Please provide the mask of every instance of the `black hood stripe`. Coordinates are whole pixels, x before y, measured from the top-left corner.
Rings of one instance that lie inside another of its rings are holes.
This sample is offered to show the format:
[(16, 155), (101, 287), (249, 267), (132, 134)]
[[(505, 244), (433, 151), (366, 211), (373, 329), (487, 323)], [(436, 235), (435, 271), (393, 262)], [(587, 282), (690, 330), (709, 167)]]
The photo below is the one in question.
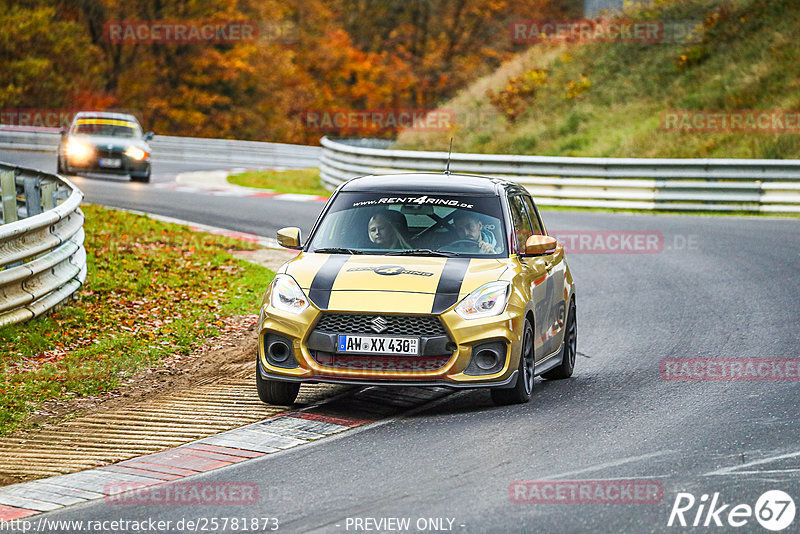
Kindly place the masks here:
[(316, 306), (321, 309), (328, 309), (333, 284), (344, 264), (350, 259), (350, 255), (331, 254), (316, 274), (311, 284), (309, 291), (309, 297)]
[(437, 314), (441, 313), (452, 306), (457, 302), (463, 280), (470, 263), (470, 258), (449, 258), (446, 262), (441, 275), (437, 288), (432, 308), (432, 313)]

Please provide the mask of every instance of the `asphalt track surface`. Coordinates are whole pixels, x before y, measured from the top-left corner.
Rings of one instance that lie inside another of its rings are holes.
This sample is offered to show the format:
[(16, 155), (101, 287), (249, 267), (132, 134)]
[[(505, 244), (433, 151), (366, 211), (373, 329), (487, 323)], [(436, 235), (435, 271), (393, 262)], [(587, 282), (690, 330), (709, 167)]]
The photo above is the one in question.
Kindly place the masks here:
[[(260, 502), (250, 506), (123, 506), (94, 501), (38, 516), (51, 520), (167, 520), (224, 518), (278, 518), (280, 532), (364, 532), (391, 531), (356, 519), (410, 519), (410, 532), (769, 532), (751, 515), (741, 527), (730, 527), (728, 513), (738, 503), (752, 506), (766, 490), (784, 490), (800, 508), (800, 383), (795, 380), (689, 381), (664, 380), (659, 368), (664, 358), (796, 358), (800, 356), (800, 223), (797, 219), (633, 215), (602, 213), (544, 212), (548, 229), (560, 231), (660, 231), (662, 248), (656, 253), (567, 254), (577, 285), (579, 359), (573, 379), (551, 382), (537, 379), (532, 402), (519, 406), (494, 408), (486, 390), (459, 391), (417, 411), (324, 440), (194, 477), (198, 481), (257, 482)], [(158, 191), (146, 185), (76, 179), (89, 202), (155, 212), (207, 224), (270, 236), (275, 228), (291, 224), (309, 228), (322, 203), (280, 203), (270, 199), (228, 198)], [(512, 502), (515, 481), (592, 481), (656, 480), (664, 494), (656, 503), (614, 504), (533, 504)], [(0, 151), (0, 159), (53, 171), (52, 154)], [(723, 527), (701, 526), (707, 520), (708, 501), (696, 527), (692, 527), (703, 493), (710, 499), (719, 492), (717, 507), (728, 504), (719, 517)], [(684, 514), (688, 527), (667, 526), (677, 495), (690, 492), (698, 502)], [(188, 167), (160, 167), (156, 161), (154, 182), (165, 181)], [(799, 516), (782, 532), (800, 532)], [(444, 518), (439, 530), (423, 521)]]
[[(309, 231), (324, 203), (304, 203), (276, 200), (265, 203), (263, 198), (209, 196), (152, 187), (157, 184), (173, 183), (177, 173), (215, 169), (219, 166), (196, 163), (159, 162), (155, 159), (150, 184), (131, 183), (127, 177), (108, 176), (87, 178), (70, 176), (71, 181), (85, 193), (85, 203), (105, 205), (148, 212), (227, 229), (273, 237), (277, 229), (287, 226), (298, 226), (305, 232)], [(48, 172), (56, 172), (55, 154), (32, 151), (14, 151), (0, 149), (0, 161), (39, 169)]]

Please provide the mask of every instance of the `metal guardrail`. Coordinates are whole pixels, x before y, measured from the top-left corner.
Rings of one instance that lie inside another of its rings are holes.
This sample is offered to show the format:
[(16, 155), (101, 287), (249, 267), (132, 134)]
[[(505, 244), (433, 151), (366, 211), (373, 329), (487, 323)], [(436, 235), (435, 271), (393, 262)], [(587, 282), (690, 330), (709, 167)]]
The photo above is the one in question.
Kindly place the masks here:
[[(156, 135), (149, 143), (153, 151), (153, 157), (163, 162), (185, 162), (198, 161), (235, 166), (272, 166), (297, 168), (318, 166), (321, 148), (316, 146), (206, 138), (181, 137)], [(0, 127), (0, 148), (52, 152), (56, 152), (60, 139), (60, 133), (51, 129), (13, 129), (13, 127)]]
[[(800, 213), (800, 160), (684, 159), (587, 158), (453, 153), (451, 159), (452, 172), (480, 174), (511, 179), (525, 186), (542, 206), (601, 207), (631, 209), (680, 211), (744, 211), (774, 213)], [(154, 157), (164, 161), (199, 161), (234, 166), (269, 166), (300, 167), (319, 166), (323, 183), (332, 188), (342, 182), (359, 175), (404, 172), (442, 172), (448, 153), (395, 150), (387, 150), (387, 141), (365, 139), (336, 141), (323, 137), (322, 147), (234, 140), (157, 136), (152, 142)], [(58, 132), (42, 130), (16, 131), (3, 126), (0, 130), (0, 148), (55, 151), (59, 141)]]
[[(800, 160), (685, 159), (586, 158), (452, 153), (450, 166), (451, 172), (493, 176), (513, 180), (525, 186), (541, 206), (601, 207), (631, 209), (689, 211), (745, 211), (777, 213), (781, 212), (800, 213)], [(323, 138), (320, 171), (322, 182), (331, 189), (351, 178), (367, 174), (387, 174), (399, 172), (443, 172), (448, 156), (447, 152), (389, 150), (379, 144), (370, 146), (365, 140), (334, 140)]]
[(2, 222), (0, 226), (0, 326), (20, 322), (42, 314), (68, 298), (81, 287), (86, 277), (86, 255), (84, 247), (83, 215), (79, 207), (83, 197), (82, 192), (72, 184), (59, 176), (35, 170), (0, 163), (0, 187)]

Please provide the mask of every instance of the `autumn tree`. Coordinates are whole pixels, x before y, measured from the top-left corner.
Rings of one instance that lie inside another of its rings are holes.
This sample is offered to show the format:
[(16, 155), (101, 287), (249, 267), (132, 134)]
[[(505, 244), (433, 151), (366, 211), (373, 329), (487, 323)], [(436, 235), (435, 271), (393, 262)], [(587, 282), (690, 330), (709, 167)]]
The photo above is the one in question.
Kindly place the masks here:
[(0, 0), (0, 95), (0, 108), (73, 108), (108, 103), (98, 96), (102, 92), (101, 71), (97, 66), (102, 56), (75, 22), (60, 19), (55, 8), (48, 6), (22, 3), (9, 0)]
[(411, 0), (400, 2), (388, 2), (381, 0), (333, 0), (332, 3), (345, 30), (350, 34), (355, 45), (366, 51), (385, 51), (409, 66), (417, 78), (409, 105), (429, 107), (449, 96), (477, 77), (490, 73), (522, 46), (512, 42), (509, 27), (512, 21), (521, 19), (578, 17), (581, 13), (579, 2), (568, 0)]
[[(118, 108), (137, 112), (146, 127), (158, 133), (316, 143), (321, 133), (304, 127), (303, 113), (315, 109), (431, 108), (476, 77), (490, 72), (518, 46), (511, 42), (508, 27), (514, 19), (565, 15), (569, 0), (408, 0), (403, 2), (362, 0), (25, 0), (23, 4), (0, 0), (0, 20), (5, 30), (0, 36), (1, 102), (6, 106)], [(104, 31), (110, 21), (252, 21), (261, 27), (278, 26), (292, 30), (281, 40), (267, 33), (259, 39), (234, 42), (114, 42)]]

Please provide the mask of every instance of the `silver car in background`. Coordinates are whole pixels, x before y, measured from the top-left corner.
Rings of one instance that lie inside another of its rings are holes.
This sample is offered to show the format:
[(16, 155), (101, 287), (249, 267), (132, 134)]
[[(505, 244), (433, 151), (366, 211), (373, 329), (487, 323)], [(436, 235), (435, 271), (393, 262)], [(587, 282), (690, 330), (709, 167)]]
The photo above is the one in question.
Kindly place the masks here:
[(58, 149), (58, 173), (67, 175), (83, 172), (99, 172), (130, 175), (132, 181), (149, 182), (151, 173), (150, 157), (151, 149), (147, 142), (153, 138), (153, 132), (143, 133), (138, 120), (133, 115), (109, 112), (78, 112), (73, 120), (69, 128), (61, 132), (62, 137)]

